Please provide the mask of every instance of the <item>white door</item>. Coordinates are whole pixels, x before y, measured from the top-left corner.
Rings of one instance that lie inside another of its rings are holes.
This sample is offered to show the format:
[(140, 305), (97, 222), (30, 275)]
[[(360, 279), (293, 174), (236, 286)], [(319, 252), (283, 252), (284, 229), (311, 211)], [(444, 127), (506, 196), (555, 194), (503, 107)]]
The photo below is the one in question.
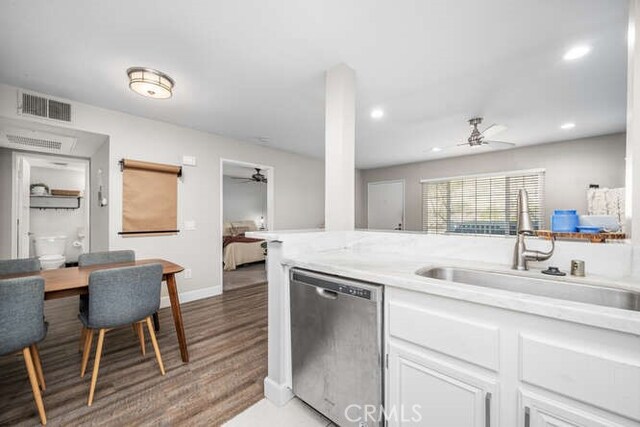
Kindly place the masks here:
[(425, 353), (405, 350), (403, 346), (391, 342), (389, 348), (389, 397), (385, 410), (391, 427), (407, 426), (416, 427), (478, 427), (497, 426), (496, 399), (495, 393), (497, 385), (452, 364), (444, 364)]
[(368, 228), (378, 230), (404, 230), (404, 181), (385, 181), (368, 183)]
[(25, 157), (21, 156), (17, 158), (16, 204), (17, 217), (17, 254), (18, 258), (27, 258), (30, 254), (30, 210), (30, 175), (31, 167), (28, 161)]

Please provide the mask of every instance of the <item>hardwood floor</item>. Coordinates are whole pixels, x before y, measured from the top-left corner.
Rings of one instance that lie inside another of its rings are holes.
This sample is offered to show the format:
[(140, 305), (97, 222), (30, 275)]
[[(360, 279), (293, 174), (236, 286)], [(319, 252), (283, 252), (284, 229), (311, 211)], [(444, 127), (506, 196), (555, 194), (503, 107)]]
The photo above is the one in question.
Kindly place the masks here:
[[(191, 360), (189, 364), (182, 364), (170, 311), (166, 308), (160, 311), (161, 329), (157, 336), (166, 370), (166, 376), (160, 376), (148, 335), (146, 356), (141, 355), (138, 338), (130, 326), (111, 331), (106, 335), (93, 406), (86, 406), (91, 375), (80, 378), (81, 354), (78, 350), (80, 323), (77, 319), (78, 298), (46, 301), (45, 312), (49, 327), (48, 336), (39, 346), (47, 388), (43, 395), (48, 421), (47, 426), (70, 425), (219, 425), (263, 398), (263, 380), (267, 373), (267, 287), (261, 284), (225, 292), (222, 296), (181, 304)], [(0, 356), (0, 425), (40, 425), (22, 356)], [(88, 369), (92, 369), (93, 351)]]

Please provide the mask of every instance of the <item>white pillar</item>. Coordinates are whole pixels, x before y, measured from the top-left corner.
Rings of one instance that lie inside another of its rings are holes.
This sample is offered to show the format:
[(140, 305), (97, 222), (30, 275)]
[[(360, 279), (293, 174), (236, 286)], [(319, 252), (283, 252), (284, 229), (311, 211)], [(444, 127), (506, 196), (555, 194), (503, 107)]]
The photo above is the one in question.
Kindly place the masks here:
[(327, 231), (344, 230), (353, 230), (355, 219), (355, 202), (354, 198), (355, 178), (355, 71), (344, 64), (340, 64), (327, 71), (326, 75), (325, 124), (325, 227)]
[(640, 47), (638, 27), (640, 23), (640, 0), (630, 0), (628, 41), (629, 45), (628, 52), (628, 77), (627, 100), (627, 130), (626, 153), (626, 203), (627, 227), (631, 232), (633, 244), (636, 246), (640, 245)]

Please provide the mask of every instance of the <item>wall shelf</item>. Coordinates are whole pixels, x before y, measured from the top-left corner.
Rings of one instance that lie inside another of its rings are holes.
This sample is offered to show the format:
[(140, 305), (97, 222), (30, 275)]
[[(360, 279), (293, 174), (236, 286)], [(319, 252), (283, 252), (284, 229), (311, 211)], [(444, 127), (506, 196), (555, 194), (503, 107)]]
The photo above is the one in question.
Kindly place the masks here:
[(51, 195), (41, 196), (30, 195), (30, 208), (35, 209), (76, 209), (80, 208), (80, 204), (81, 196), (55, 196)]

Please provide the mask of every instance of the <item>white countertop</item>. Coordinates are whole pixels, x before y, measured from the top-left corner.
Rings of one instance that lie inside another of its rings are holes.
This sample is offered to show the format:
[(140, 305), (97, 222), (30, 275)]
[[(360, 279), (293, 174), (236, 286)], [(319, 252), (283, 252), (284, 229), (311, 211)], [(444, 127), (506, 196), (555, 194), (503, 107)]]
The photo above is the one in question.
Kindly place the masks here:
[(612, 280), (591, 276), (583, 278), (576, 278), (571, 276), (559, 277), (543, 276), (538, 268), (525, 272), (515, 271), (504, 265), (429, 257), (408, 257), (402, 254), (386, 253), (378, 253), (348, 249), (333, 249), (329, 250), (294, 255), (283, 259), (281, 264), (384, 285), (487, 305), (590, 325), (640, 335), (640, 312), (550, 298), (446, 281), (419, 276), (414, 273), (418, 270), (426, 267), (447, 266), (478, 269), (532, 277), (557, 281), (576, 282), (632, 290), (640, 293), (640, 286), (637, 282), (625, 280)]

